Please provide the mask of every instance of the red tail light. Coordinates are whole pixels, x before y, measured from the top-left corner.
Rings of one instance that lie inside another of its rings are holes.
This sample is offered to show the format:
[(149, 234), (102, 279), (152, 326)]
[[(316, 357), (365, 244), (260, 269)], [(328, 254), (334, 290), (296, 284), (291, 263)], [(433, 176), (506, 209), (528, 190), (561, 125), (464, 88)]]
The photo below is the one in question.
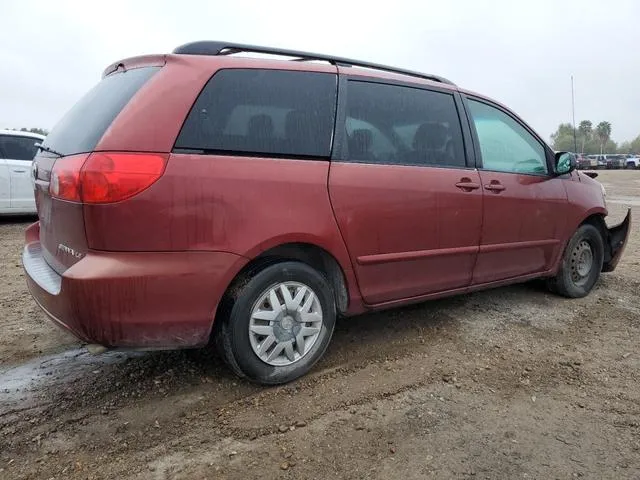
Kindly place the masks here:
[(66, 200), (87, 203), (111, 203), (121, 201), (136, 195), (150, 186), (159, 179), (164, 170), (168, 156), (161, 154), (133, 153), (99, 152), (88, 155), (80, 155), (61, 158), (55, 162), (51, 175), (50, 192), (52, 196)]
[(49, 189), (52, 196), (66, 200), (79, 202), (81, 201), (80, 192), (80, 175), (81, 169), (87, 158), (87, 154), (81, 154), (57, 159), (51, 173), (51, 177)]
[(130, 153), (99, 153), (91, 154), (81, 169), (81, 198), (84, 203), (110, 203), (120, 201), (129, 198), (146, 189), (161, 177), (167, 160), (167, 155)]

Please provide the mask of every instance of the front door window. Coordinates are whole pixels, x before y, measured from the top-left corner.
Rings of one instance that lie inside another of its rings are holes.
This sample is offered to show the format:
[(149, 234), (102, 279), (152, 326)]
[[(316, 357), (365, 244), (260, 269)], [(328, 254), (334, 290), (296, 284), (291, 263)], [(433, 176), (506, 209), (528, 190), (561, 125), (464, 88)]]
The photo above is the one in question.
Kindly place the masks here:
[(482, 158), (483, 169), (491, 171), (526, 174), (546, 175), (548, 171), (544, 147), (541, 143), (513, 118), (500, 110), (484, 103), (469, 99), (469, 108), (478, 136)]

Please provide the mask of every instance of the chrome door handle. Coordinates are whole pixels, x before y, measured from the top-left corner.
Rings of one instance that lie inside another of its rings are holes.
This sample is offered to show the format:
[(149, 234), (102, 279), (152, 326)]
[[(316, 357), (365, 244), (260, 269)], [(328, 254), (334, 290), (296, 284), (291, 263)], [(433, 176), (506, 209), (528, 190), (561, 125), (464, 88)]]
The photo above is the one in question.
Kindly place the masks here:
[(483, 186), (487, 190), (493, 191), (497, 193), (498, 193), (505, 190), (507, 188), (506, 187), (498, 183), (491, 183)]
[(24, 169), (13, 169), (13, 172), (18, 173), (23, 173), (27, 171)]
[(456, 187), (466, 191), (475, 190), (480, 188), (480, 185), (476, 183), (468, 181), (462, 181), (455, 184)]

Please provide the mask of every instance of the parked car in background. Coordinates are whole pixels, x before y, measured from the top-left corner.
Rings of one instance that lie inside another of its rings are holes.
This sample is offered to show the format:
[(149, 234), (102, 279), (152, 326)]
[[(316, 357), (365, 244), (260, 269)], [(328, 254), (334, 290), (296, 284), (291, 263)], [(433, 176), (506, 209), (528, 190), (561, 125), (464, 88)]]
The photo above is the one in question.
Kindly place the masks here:
[(606, 167), (606, 163), (603, 158), (602, 159), (600, 155), (591, 154), (593, 155), (587, 155), (587, 157), (589, 161), (589, 165), (591, 169), (595, 169), (604, 168)]
[[(552, 291), (571, 298), (587, 296), (602, 273), (615, 269), (630, 231), (630, 212), (619, 226), (607, 227), (604, 186), (576, 169), (573, 154), (554, 151), (509, 108), (438, 76), (324, 55), (218, 42), (198, 42), (177, 47), (173, 53), (132, 58), (116, 62), (104, 70), (103, 79), (54, 127), (37, 156), (36, 193), (40, 220), (26, 230), (23, 260), (28, 286), (35, 300), (54, 321), (97, 349), (112, 347), (150, 349), (197, 347), (214, 341), (233, 372), (258, 383), (276, 384), (290, 381), (306, 373), (325, 352), (338, 315), (347, 316), (544, 277)], [(248, 58), (236, 52), (272, 54), (280, 59)]]
[(606, 154), (604, 156), (606, 163), (606, 168), (611, 169), (616, 169), (625, 168), (626, 164), (625, 165), (626, 155), (622, 154)]
[(636, 155), (629, 155), (625, 160), (625, 162), (626, 168), (631, 169), (639, 169), (640, 167), (640, 157)]
[(598, 155), (596, 156), (597, 160), (597, 168), (600, 169), (606, 169), (607, 167), (607, 163), (606, 156), (604, 155)]
[(582, 154), (577, 154), (576, 156), (577, 168), (582, 170), (585, 169), (590, 169), (591, 167), (591, 163), (590, 159), (586, 156)]
[(37, 152), (36, 144), (41, 142), (46, 138), (41, 135), (28, 132), (8, 130), (0, 130), (0, 214), (36, 214), (36, 208), (32, 175), (32, 162)]

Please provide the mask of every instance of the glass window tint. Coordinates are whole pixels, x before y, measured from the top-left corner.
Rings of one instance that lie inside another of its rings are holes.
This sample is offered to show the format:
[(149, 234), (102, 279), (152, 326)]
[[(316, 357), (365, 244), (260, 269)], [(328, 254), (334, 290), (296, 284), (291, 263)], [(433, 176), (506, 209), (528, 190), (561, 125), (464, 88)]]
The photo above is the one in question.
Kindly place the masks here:
[(406, 87), (357, 81), (350, 81), (348, 85), (346, 129), (347, 137), (347, 149), (346, 158), (351, 161), (390, 164), (447, 166), (465, 167), (464, 147), (460, 123), (454, 99), (451, 94)]
[(140, 88), (158, 71), (160, 67), (135, 68), (124, 72), (110, 74), (102, 80), (80, 100), (76, 103), (48, 135), (44, 144), (54, 150), (67, 155), (92, 151), (113, 121)]
[(469, 106), (478, 137), (482, 156), (483, 169), (496, 171), (531, 174), (544, 174), (548, 173), (544, 146), (520, 124), (510, 116), (498, 109), (481, 102), (470, 100)]
[(396, 149), (392, 142), (376, 127), (370, 123), (366, 121), (353, 118), (347, 116), (346, 123), (346, 128), (348, 139), (354, 139), (361, 135), (366, 135), (370, 136), (370, 150), (374, 157), (385, 158), (395, 154)]
[(7, 135), (0, 135), (0, 158), (7, 159), (32, 161), (37, 152), (36, 143), (41, 143), (42, 139), (31, 137)]
[(337, 84), (337, 75), (322, 73), (248, 69), (228, 69), (217, 72), (209, 81), (196, 101), (176, 141), (175, 148), (204, 150), (219, 153), (229, 152), (274, 155), (279, 156), (330, 157), (336, 104)]

